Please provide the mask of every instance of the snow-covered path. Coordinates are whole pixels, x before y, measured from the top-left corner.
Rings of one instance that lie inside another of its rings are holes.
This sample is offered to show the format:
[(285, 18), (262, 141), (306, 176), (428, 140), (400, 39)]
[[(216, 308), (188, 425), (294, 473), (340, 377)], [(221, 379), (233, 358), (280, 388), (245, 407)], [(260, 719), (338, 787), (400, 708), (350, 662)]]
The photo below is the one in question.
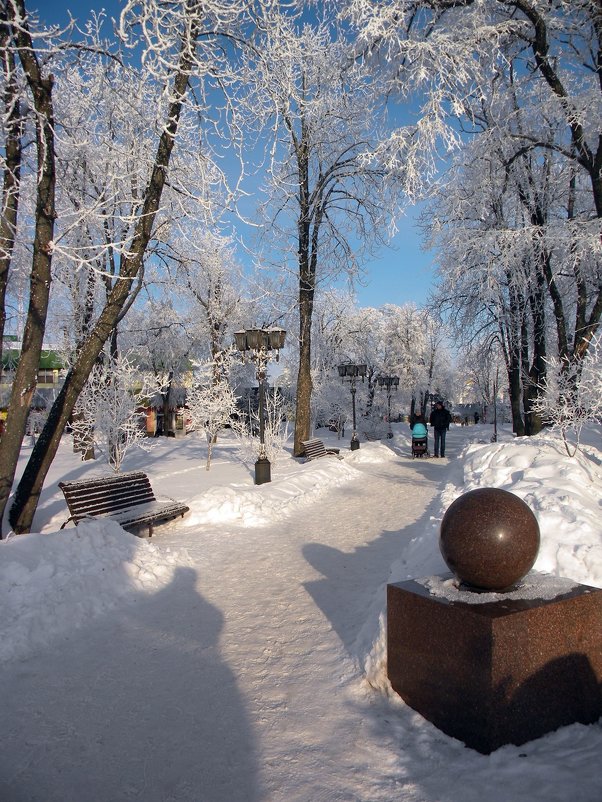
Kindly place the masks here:
[[(389, 799), (376, 791), (383, 781), (383, 768), (365, 734), (364, 708), (369, 702), (358, 685), (357, 649), (361, 649), (360, 630), (367, 620), (376, 592), (382, 593), (391, 564), (399, 556), (401, 544), (409, 538), (406, 529), (422, 517), (445, 471), (443, 463), (402, 461), (367, 466), (357, 481), (329, 492), (328, 505), (318, 504), (269, 529), (219, 531), (187, 545), (196, 565), (202, 566), (197, 591), (225, 615), (220, 654), (234, 674), (253, 728), (262, 800), (316, 800)], [(363, 744), (364, 761), (358, 764), (358, 744)]]
[(400, 776), (387, 742), (393, 730), (377, 731), (379, 697), (361, 682), (356, 657), (362, 646), (361, 632), (377, 593), (383, 593), (390, 566), (435, 494), (447, 461), (412, 461), (405, 458), (365, 465), (356, 480), (328, 492), (322, 502), (299, 510), (283, 522), (264, 528), (222, 527), (179, 529), (155, 539), (157, 545), (188, 549), (193, 565), (178, 568), (171, 584), (156, 595), (141, 598), (91, 621), (90, 627), (54, 649), (6, 667), (3, 683), (1, 774), (4, 788), (2, 802), (116, 802), (122, 800), (209, 802), (256, 800), (392, 800)]

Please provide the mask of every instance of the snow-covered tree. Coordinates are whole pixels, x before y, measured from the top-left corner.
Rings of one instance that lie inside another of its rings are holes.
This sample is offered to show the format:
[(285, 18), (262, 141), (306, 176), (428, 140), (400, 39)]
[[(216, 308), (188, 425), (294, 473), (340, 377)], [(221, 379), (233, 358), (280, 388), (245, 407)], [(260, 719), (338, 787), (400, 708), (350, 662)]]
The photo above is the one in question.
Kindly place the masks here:
[[(165, 242), (178, 210), (185, 218), (190, 203), (203, 205), (208, 213), (215, 197), (216, 176), (221, 174), (212, 155), (209, 128), (214, 132), (213, 143), (233, 142), (239, 130), (233, 125), (230, 136), (220, 138), (216, 125), (233, 123), (234, 109), (225, 102), (226, 113), (215, 112), (219, 90), (227, 89), (240, 80), (235, 64), (237, 45), (247, 36), (252, 10), (261, 13), (262, 0), (212, 0), (201, 5), (194, 3), (173, 4), (165, 8), (164, 3), (130, 0), (122, 9), (119, 28), (124, 54), (133, 53), (131, 61), (141, 63), (154, 88), (154, 99), (146, 106), (156, 114), (153, 123), (145, 128), (151, 135), (135, 171), (124, 170), (137, 201), (130, 206), (122, 238), (116, 239), (112, 228), (98, 246), (111, 258), (116, 252), (115, 273), (111, 275), (111, 286), (79, 349), (16, 491), (10, 517), (14, 531), (28, 531), (43, 482), (79, 394), (99, 354), (134, 297), (152, 244)], [(35, 376), (46, 315), (51, 259), (55, 249), (54, 230), (54, 185), (57, 178), (51, 96), (53, 81), (49, 75), (55, 50), (49, 49), (42, 65), (31, 39), (23, 0), (11, 0), (7, 4), (9, 33), (35, 101), (40, 135), (40, 178), (37, 185), (41, 200), (37, 208), (33, 265), (37, 272), (30, 296), (32, 329), (25, 332), (20, 375), (15, 386), (27, 387), (24, 370)], [(0, 510), (8, 499), (19, 449), (20, 411), (24, 404), (10, 404), (15, 423), (10, 430), (16, 435), (3, 438), (0, 474)], [(96, 212), (101, 219), (103, 205), (111, 206), (115, 197), (112, 185), (96, 188), (89, 194), (86, 215)], [(123, 161), (113, 163), (115, 177), (123, 170)], [(73, 51), (94, 51), (77, 41)], [(172, 174), (172, 168), (178, 161), (187, 169)], [(88, 137), (88, 129), (82, 125), (82, 138)]]
[(184, 403), (185, 387), (193, 362), (201, 348), (199, 341), (199, 331), (190, 309), (184, 309), (176, 304), (177, 299), (166, 296), (157, 296), (149, 292), (146, 302), (135, 307), (128, 316), (121, 334), (121, 339), (136, 355), (138, 366), (154, 378), (154, 387), (151, 400), (154, 407), (163, 407), (163, 435), (168, 435), (167, 423), (171, 411)]
[[(0, 521), (4, 512), (12, 486), (21, 445), (26, 429), (30, 403), (34, 393), (45, 328), (51, 282), (51, 260), (56, 213), (55, 208), (55, 140), (52, 77), (48, 75), (35, 49), (27, 18), (23, 0), (12, 0), (3, 5), (0, 38), (3, 48), (3, 78), (5, 82), (3, 126), (6, 132), (6, 161), (4, 165), (2, 224), (3, 245), (0, 282), (0, 291), (3, 302), (17, 230), (17, 204), (20, 193), (21, 145), (21, 112), (16, 109), (27, 100), (32, 103), (34, 111), (37, 164), (37, 180), (35, 186), (35, 218), (27, 312), (22, 341), (21, 356), (13, 380), (5, 431), (0, 446)], [(17, 64), (21, 75), (16, 76)]]
[(302, 441), (309, 437), (311, 428), (312, 360), (312, 322), (317, 286), (342, 272), (355, 273), (367, 248), (386, 237), (401, 198), (395, 187), (396, 172), (387, 172), (375, 156), (374, 117), (380, 96), (359, 61), (354, 61), (343, 37), (333, 42), (332, 30), (324, 23), (299, 25), (286, 14), (274, 13), (258, 44), (263, 56), (249, 76), (249, 106), (256, 124), (270, 127), (273, 133), (267, 187), (268, 200), (264, 206), (265, 228), (272, 249), (279, 243), (279, 263), (296, 279), (299, 331), (299, 357), (296, 389), (295, 454), (302, 454)]
[(414, 304), (406, 304), (400, 307), (389, 305), (383, 307), (384, 320), (383, 325), (383, 339), (386, 344), (383, 366), (380, 370), (385, 373), (399, 375), (400, 379), (399, 401), (405, 403), (409, 413), (413, 415), (416, 405), (425, 410), (429, 393), (436, 393), (445, 399), (449, 397), (449, 379), (450, 357), (448, 350), (444, 343), (444, 330), (442, 324), (427, 309), (418, 307)]
[[(444, 161), (476, 135), (473, 153), (488, 154), (493, 171), (481, 170), (481, 185), (492, 179), (500, 199), (510, 184), (515, 203), (511, 215), (506, 205), (479, 217), (482, 204), (474, 198), (472, 221), (486, 238), (481, 244), (482, 261), (497, 262), (497, 273), (491, 282), (502, 290), (493, 304), (503, 298), (508, 316), (495, 314), (486, 325), (503, 321), (496, 334), (505, 344), (515, 430), (536, 431), (538, 424), (532, 406), (546, 370), (546, 306), (550, 309), (556, 330), (558, 352), (568, 374), (583, 357), (600, 325), (602, 310), (601, 250), (598, 224), (602, 215), (602, 92), (599, 78), (600, 12), (598, 0), (479, 0), (349, 0), (340, 11), (355, 28), (357, 52), (371, 64), (392, 96), (403, 102), (416, 99), (414, 121), (395, 130), (382, 146), (382, 157), (403, 171), (407, 192), (424, 195), (437, 172), (437, 153)], [(474, 320), (487, 309), (496, 288), (488, 284), (480, 299), (477, 295)], [(465, 230), (458, 238), (459, 244), (471, 225), (456, 208), (455, 218)], [(455, 197), (472, 202), (473, 192), (466, 186)], [(464, 281), (464, 309), (471, 296)]]
[(445, 331), (441, 322), (428, 311), (413, 304), (399, 306), (387, 304), (382, 307), (356, 309), (348, 305), (344, 319), (333, 318), (336, 324), (333, 337), (337, 350), (333, 352), (326, 370), (316, 371), (315, 380), (320, 411), (332, 410), (332, 417), (336, 417), (341, 408), (345, 409), (347, 419), (351, 416), (349, 387), (341, 384), (336, 365), (348, 362), (367, 365), (366, 380), (359, 383), (356, 395), (357, 407), (365, 429), (369, 429), (374, 436), (380, 431), (384, 432), (382, 425), (388, 411), (387, 396), (379, 377), (397, 375), (400, 379), (399, 389), (393, 392), (391, 398), (393, 417), (405, 411), (412, 413), (416, 404), (426, 407), (428, 393), (435, 392), (446, 398), (450, 398), (451, 382), (451, 358), (445, 342)]
[(238, 427), (239, 410), (235, 393), (229, 382), (229, 376), (232, 357), (232, 352), (218, 354), (215, 360), (209, 360), (197, 369), (194, 385), (187, 390), (186, 412), (191, 430), (204, 432), (207, 440), (207, 451), (206, 470), (210, 470), (213, 446), (219, 433), (227, 426), (234, 428)]
[(504, 375), (505, 365), (503, 352), (495, 340), (493, 343), (474, 342), (459, 350), (454, 372), (455, 388), (455, 396), (460, 404), (477, 404), (484, 410), (492, 408), (496, 376)]
[(113, 471), (119, 472), (126, 454), (135, 447), (150, 448), (145, 426), (145, 413), (142, 408), (155, 387), (153, 381), (135, 366), (133, 354), (123, 354), (115, 360), (107, 358), (94, 367), (74, 409), (75, 415), (72, 428), (74, 438), (94, 444), (94, 448), (104, 456)]
[(174, 280), (181, 289), (182, 296), (191, 303), (191, 312), (197, 322), (198, 329), (197, 338), (203, 341), (206, 352), (203, 356), (212, 360), (215, 368), (214, 381), (221, 381), (220, 367), (227, 364), (232, 334), (239, 326), (245, 310), (243, 295), (244, 280), (242, 270), (235, 257), (233, 241), (211, 230), (196, 235), (193, 250), (188, 239), (188, 247), (183, 247), (181, 242), (171, 247), (171, 257), (175, 265)]
[[(312, 386), (311, 409), (312, 427), (318, 424), (322, 424), (332, 419), (337, 421), (339, 432), (344, 426), (347, 416), (348, 389), (343, 387), (338, 376), (337, 365), (345, 361), (343, 345), (347, 338), (350, 328), (349, 321), (357, 311), (355, 301), (350, 293), (331, 289), (321, 289), (316, 296), (312, 328)], [(294, 373), (298, 372), (297, 353), (292, 356)]]
[(370, 61), (387, 90), (402, 100), (414, 97), (422, 98), (416, 123), (398, 128), (383, 146), (393, 162), (406, 169), (407, 183), (418, 190), (426, 177), (433, 174), (437, 142), (447, 150), (462, 143), (456, 121), (461, 116), (470, 126), (475, 120), (473, 101), (481, 96), (495, 76), (511, 69), (514, 63), (530, 85), (537, 84), (543, 88), (539, 101), (551, 115), (562, 117), (566, 135), (564, 143), (550, 143), (535, 130), (524, 129), (520, 142), (526, 150), (555, 150), (587, 174), (597, 216), (602, 215), (602, 185), (599, 172), (602, 144), (599, 139), (600, 116), (601, 88), (598, 74), (600, 42), (599, 4), (597, 0), (445, 0), (350, 0), (337, 6), (341, 15), (354, 27), (357, 54)]
[(562, 127), (558, 120), (544, 116), (537, 102), (521, 109), (519, 101), (526, 90), (518, 88), (519, 79), (498, 77), (480, 103), (480, 133), (467, 143), (442, 181), (426, 215), (432, 243), (441, 252), (438, 297), (454, 328), (457, 340), (467, 346), (475, 339), (486, 349), (493, 338), (499, 339), (505, 356), (514, 428), (517, 434), (536, 433), (541, 424), (532, 404), (544, 382), (548, 353), (558, 352), (567, 369), (582, 359), (585, 340), (597, 328), (602, 312), (601, 295), (602, 281), (599, 227), (583, 175), (577, 175), (565, 158), (550, 149), (539, 155), (520, 146), (522, 131), (537, 130), (541, 141), (558, 142)]
[[(280, 386), (279, 382), (275, 382), (272, 386), (265, 386), (264, 391), (264, 453), (272, 465), (276, 466), (283, 453), (290, 436), (290, 421), (294, 413), (293, 406), (284, 388)], [(258, 454), (257, 438), (252, 436), (260, 430), (259, 408), (249, 408), (249, 425), (241, 431), (242, 435), (239, 453), (243, 462), (250, 465), (256, 461)]]

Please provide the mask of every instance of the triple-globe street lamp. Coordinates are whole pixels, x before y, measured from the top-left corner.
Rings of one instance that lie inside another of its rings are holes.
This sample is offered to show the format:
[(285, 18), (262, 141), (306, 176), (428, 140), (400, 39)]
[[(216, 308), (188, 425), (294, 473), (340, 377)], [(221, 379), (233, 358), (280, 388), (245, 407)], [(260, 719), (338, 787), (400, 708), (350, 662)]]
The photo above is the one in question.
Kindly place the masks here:
[(357, 379), (361, 377), (363, 383), (367, 370), (367, 364), (362, 364), (346, 363), (338, 366), (338, 373), (344, 383), (349, 382), (352, 399), (353, 429), (352, 437), (350, 443), (350, 449), (353, 450), (359, 449), (360, 444), (356, 429), (356, 409), (355, 400)]
[(391, 421), (391, 394), (392, 390), (397, 390), (399, 385), (400, 379), (398, 376), (378, 376), (377, 379), (378, 386), (386, 389), (387, 401), (387, 409), (388, 429), (387, 438), (392, 438), (393, 436)]
[(258, 459), (255, 463), (255, 484), (259, 485), (271, 481), (271, 466), (266, 454), (265, 443), (265, 386), (267, 374), (267, 365), (270, 360), (279, 358), (279, 351), (283, 348), (286, 334), (285, 330), (277, 327), (265, 328), (252, 328), (235, 332), (234, 335), (236, 348), (255, 365), (259, 392), (259, 420), (260, 446)]

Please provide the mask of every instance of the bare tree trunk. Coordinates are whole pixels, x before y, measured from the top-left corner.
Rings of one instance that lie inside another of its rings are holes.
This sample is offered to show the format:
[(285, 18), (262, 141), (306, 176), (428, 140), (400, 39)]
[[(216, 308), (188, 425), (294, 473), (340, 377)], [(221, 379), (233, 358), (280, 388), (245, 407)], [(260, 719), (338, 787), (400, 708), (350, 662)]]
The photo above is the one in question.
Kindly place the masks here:
[(313, 387), (311, 375), (311, 327), (314, 292), (313, 288), (302, 282), (299, 295), (300, 339), (295, 422), (294, 443), (294, 456), (301, 456), (303, 452), (302, 441), (309, 439), (311, 434), (311, 396)]
[(3, 340), (6, 318), (5, 299), (17, 228), (18, 207), (20, 195), (22, 152), (21, 142), (23, 125), (19, 105), (20, 98), (16, 78), (16, 66), (13, 52), (10, 47), (10, 31), (4, 10), (0, 14), (0, 49), (5, 85), (3, 100), (5, 115), (5, 165), (2, 192), (2, 205), (0, 220), (0, 377), (2, 373), (2, 356)]
[[(543, 391), (546, 374), (546, 362), (547, 350), (546, 346), (545, 291), (545, 281), (542, 271), (537, 272), (537, 289), (531, 295), (529, 300), (533, 327), (533, 349), (532, 358), (528, 373), (525, 390), (525, 404), (524, 409), (527, 434), (532, 435), (538, 434), (542, 428), (541, 416), (533, 411), (533, 407)], [(550, 258), (545, 253), (541, 258)]]
[(513, 427), (513, 430), (517, 436), (525, 436), (525, 431), (524, 422), (521, 413), (521, 394), (520, 365), (514, 357), (507, 369), (508, 375), (509, 394)]
[[(298, 239), (299, 278), (299, 358), (293, 455), (301, 457), (304, 451), (302, 442), (311, 436), (311, 396), (313, 388), (311, 373), (311, 331), (315, 290), (315, 273), (317, 262), (317, 237), (319, 226), (319, 221), (314, 220), (313, 239), (311, 235), (312, 227), (309, 182), (309, 153), (308, 144), (305, 138), (305, 126), (302, 120), (300, 140), (296, 144), (298, 173), (299, 177), (299, 200)], [(310, 249), (313, 241), (314, 249)]]
[[(78, 349), (88, 332), (93, 318), (94, 304), (94, 271), (89, 266), (85, 280), (85, 289), (83, 311), (80, 334), (78, 338)], [(95, 459), (94, 435), (92, 425), (86, 427), (85, 434), (77, 429), (74, 430), (73, 441), (73, 451), (80, 453), (83, 461), (87, 461)], [(84, 419), (84, 413), (80, 413), (74, 412), (71, 417), (71, 422), (77, 422)]]
[(171, 411), (172, 407), (171, 403), (172, 389), (174, 376), (173, 371), (170, 371), (167, 386), (163, 388), (162, 392), (163, 404), (163, 419), (162, 436), (168, 437), (169, 425), (171, 418)]
[(523, 312), (524, 300), (513, 282), (511, 273), (507, 271), (506, 276), (509, 294), (509, 310), (507, 323), (500, 322), (500, 330), (508, 378), (508, 386), (513, 426), (513, 430), (517, 436), (525, 436), (525, 426), (522, 414), (522, 369), (521, 371), (525, 338), (524, 333), (524, 316)]
[(98, 320), (81, 346), (76, 364), (68, 373), (63, 386), (49, 413), (45, 426), (35, 446), (16, 491), (13, 505), (10, 511), (10, 523), (16, 533), (29, 532), (46, 475), (58, 448), (63, 431), (72, 413), (78, 397), (104, 345), (111, 335), (122, 312), (127, 303), (134, 280), (142, 268), (144, 255), (148, 246), (166, 179), (192, 63), (190, 43), (196, 41), (199, 27), (193, 22), (190, 29), (190, 40), (182, 43), (179, 66), (174, 81), (173, 93), (175, 98), (167, 111), (166, 124), (161, 134), (153, 167), (144, 195), (144, 200), (128, 255), (122, 262), (118, 276)]
[(212, 453), (213, 445), (215, 441), (215, 435), (213, 436), (209, 433), (207, 433), (207, 451), (206, 470), (209, 471), (211, 466)]
[(36, 143), (38, 159), (38, 173), (32, 266), (30, 276), (29, 303), (20, 357), (13, 383), (6, 424), (6, 430), (0, 443), (0, 522), (4, 513), (12, 486), (22, 442), (25, 433), (31, 400), (35, 390), (44, 335), (51, 279), (51, 257), (55, 215), (55, 202), (54, 127), (52, 97), (53, 77), (43, 77), (27, 26), (23, 0), (15, 0), (14, 5), (9, 3), (10, 14), (17, 14), (22, 18), (14, 26), (8, 21), (17, 46), (20, 60), (33, 96), (36, 115)]

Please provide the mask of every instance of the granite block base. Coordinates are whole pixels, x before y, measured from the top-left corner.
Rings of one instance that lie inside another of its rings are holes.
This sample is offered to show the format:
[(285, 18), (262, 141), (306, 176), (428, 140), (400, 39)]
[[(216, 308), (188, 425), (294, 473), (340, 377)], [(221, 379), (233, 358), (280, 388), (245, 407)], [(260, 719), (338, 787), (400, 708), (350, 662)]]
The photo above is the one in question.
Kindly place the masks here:
[(411, 581), (389, 585), (387, 603), (388, 655), (388, 675), (393, 688), (410, 706), (443, 731), (481, 753), (488, 754), (505, 744), (522, 744), (570, 723), (594, 724), (602, 715), (602, 589), (576, 584), (567, 592), (553, 598), (528, 599), (506, 598), (484, 603), (458, 602), (432, 592), (427, 581)]

